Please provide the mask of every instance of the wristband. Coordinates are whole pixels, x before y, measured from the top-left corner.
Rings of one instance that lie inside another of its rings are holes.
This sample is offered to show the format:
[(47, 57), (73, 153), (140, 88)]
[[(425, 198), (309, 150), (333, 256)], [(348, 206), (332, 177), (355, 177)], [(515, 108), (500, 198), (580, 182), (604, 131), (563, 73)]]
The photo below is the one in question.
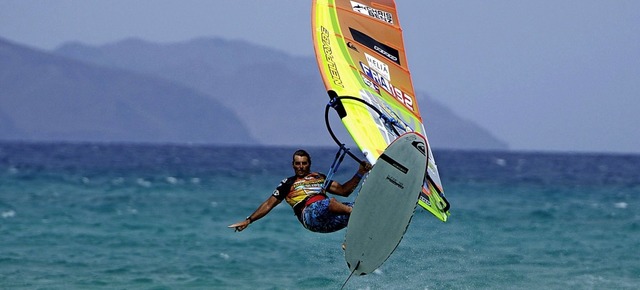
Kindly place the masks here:
[(364, 178), (363, 177), (363, 175), (358, 172), (354, 175), (360, 179)]
[(251, 218), (251, 216), (247, 216), (246, 219), (247, 220), (249, 220), (250, 225), (253, 221)]

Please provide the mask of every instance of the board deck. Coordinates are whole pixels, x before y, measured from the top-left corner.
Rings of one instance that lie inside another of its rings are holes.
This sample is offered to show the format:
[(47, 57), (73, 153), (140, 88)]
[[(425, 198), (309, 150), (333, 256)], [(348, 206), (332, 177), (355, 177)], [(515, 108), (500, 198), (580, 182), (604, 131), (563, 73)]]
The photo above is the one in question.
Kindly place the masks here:
[(425, 139), (418, 133), (411, 132), (403, 135), (390, 144), (377, 161), (364, 182), (356, 200), (350, 217), (345, 240), (345, 258), (352, 274), (362, 275), (370, 273), (379, 267), (392, 253), (400, 242), (407, 228), (415, 210), (422, 187), (426, 169), (428, 148)]

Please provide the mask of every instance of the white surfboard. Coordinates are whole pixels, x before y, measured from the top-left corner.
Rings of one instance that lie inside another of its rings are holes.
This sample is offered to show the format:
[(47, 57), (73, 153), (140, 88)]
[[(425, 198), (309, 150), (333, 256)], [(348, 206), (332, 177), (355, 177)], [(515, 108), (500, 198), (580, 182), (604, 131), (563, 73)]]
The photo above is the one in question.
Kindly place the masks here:
[(401, 136), (391, 143), (377, 161), (363, 184), (356, 200), (349, 220), (345, 242), (346, 247), (345, 256), (348, 265), (353, 274), (362, 275), (370, 273), (379, 267), (392, 253), (400, 242), (408, 226), (415, 209), (421, 192), (427, 166), (427, 144), (423, 136), (413, 132)]

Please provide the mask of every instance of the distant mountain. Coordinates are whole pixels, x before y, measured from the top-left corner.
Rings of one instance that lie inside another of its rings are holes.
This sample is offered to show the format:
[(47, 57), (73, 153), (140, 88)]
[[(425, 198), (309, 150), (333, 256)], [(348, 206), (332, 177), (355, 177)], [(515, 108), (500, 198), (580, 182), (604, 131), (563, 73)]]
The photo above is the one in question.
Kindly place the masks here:
[[(95, 47), (74, 43), (65, 44), (53, 52), (39, 51), (0, 39), (0, 140), (59, 141), (150, 142), (283, 145), (300, 146), (320, 146), (333, 145), (324, 125), (324, 109), (328, 99), (320, 79), (314, 59), (310, 57), (294, 57), (278, 51), (244, 42), (218, 39), (198, 39), (184, 43), (158, 44), (132, 39), (105, 46)], [(460, 149), (507, 149), (507, 145), (493, 136), (486, 130), (457, 116), (450, 110), (425, 94), (419, 93), (419, 101), (433, 148)], [(345, 132), (339, 132), (344, 142), (348, 140)], [(338, 118), (332, 114), (335, 124), (339, 124)]]
[(428, 94), (418, 92), (419, 98), (418, 100), (430, 144), (435, 148), (457, 149), (464, 150), (506, 150), (509, 148), (506, 142), (500, 140), (492, 135), (489, 131), (473, 122), (459, 117), (447, 107), (431, 98)]
[(86, 63), (19, 45), (0, 39), (0, 140), (46, 141), (143, 142), (245, 144), (255, 143), (243, 122), (233, 111), (214, 99), (188, 87), (150, 75), (145, 75), (126, 70)]
[[(275, 50), (245, 42), (203, 38), (181, 43), (157, 44), (135, 39), (129, 39), (117, 43), (96, 47), (75, 43), (66, 44), (55, 50), (57, 54), (102, 66), (128, 70), (169, 80), (194, 89), (233, 109), (246, 123), (251, 133), (260, 143), (268, 145), (329, 145), (333, 142), (326, 131), (324, 123), (324, 109), (328, 99), (314, 59), (310, 57), (294, 57)], [(424, 115), (431, 145), (435, 148), (460, 149), (508, 149), (507, 144), (476, 124), (458, 117), (449, 109), (423, 93), (419, 93), (419, 104)]]
[(129, 39), (115, 44), (98, 47), (92, 47), (76, 44), (65, 45), (56, 50), (58, 54), (85, 62), (103, 66), (129, 70), (142, 74), (152, 75), (187, 86), (209, 96), (235, 111), (246, 122), (252, 135), (256, 137), (260, 143), (267, 145), (328, 145), (332, 144), (324, 124), (324, 108), (329, 99), (326, 94), (313, 58), (298, 58), (273, 50), (243, 42), (218, 39), (199, 39), (184, 43), (164, 44), (156, 44), (134, 39)]

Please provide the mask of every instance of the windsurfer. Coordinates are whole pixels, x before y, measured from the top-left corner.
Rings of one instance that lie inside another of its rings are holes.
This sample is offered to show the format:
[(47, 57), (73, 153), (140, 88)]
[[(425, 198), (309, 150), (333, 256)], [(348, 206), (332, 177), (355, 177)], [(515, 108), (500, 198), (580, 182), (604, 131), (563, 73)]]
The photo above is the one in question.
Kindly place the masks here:
[[(329, 198), (323, 190), (326, 175), (316, 172), (311, 172), (311, 157), (305, 150), (297, 150), (293, 155), (292, 165), (295, 175), (291, 177), (284, 179), (269, 198), (262, 203), (255, 211), (244, 220), (233, 224), (228, 227), (240, 231), (245, 229), (252, 223), (263, 217), (284, 200), (291, 205), (298, 219), (304, 227), (311, 231), (325, 233), (337, 231), (346, 227), (353, 204), (352, 202), (340, 202), (334, 198)], [(365, 162), (351, 179), (342, 184), (335, 181), (331, 181), (327, 191), (333, 194), (341, 196), (349, 196), (357, 186), (362, 178), (372, 167), (370, 163)]]

